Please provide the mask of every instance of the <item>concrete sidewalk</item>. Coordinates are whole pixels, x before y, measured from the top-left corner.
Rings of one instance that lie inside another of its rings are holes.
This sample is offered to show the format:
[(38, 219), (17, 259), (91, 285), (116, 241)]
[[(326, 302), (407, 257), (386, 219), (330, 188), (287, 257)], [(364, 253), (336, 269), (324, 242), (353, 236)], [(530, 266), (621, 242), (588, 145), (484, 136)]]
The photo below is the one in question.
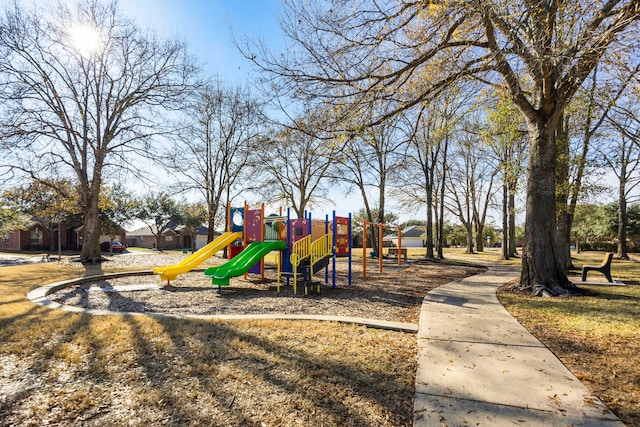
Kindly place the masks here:
[(623, 426), (616, 416), (577, 379), (551, 352), (516, 321), (497, 300), (496, 288), (517, 276), (518, 271), (512, 267), (494, 266), (486, 273), (444, 285), (432, 291), (425, 297), (421, 311), (418, 336), (418, 364), (416, 380), (416, 397), (414, 405), (414, 426), (588, 426)]

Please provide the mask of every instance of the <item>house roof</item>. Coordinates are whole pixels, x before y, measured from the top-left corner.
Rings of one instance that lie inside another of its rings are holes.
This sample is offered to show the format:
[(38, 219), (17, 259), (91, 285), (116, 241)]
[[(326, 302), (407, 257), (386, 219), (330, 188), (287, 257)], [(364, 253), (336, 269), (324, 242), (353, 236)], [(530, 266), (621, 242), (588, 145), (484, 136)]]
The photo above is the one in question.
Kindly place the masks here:
[[(135, 230), (130, 231), (126, 232), (129, 237), (136, 237), (155, 236), (157, 233), (157, 226), (154, 225), (150, 226), (146, 225)], [(181, 225), (177, 225), (174, 223), (167, 224), (172, 227), (167, 228), (163, 231), (162, 235), (176, 235), (180, 233), (185, 227)], [(200, 226), (197, 231), (196, 235), (208, 235), (208, 228), (204, 226)]]
[[(145, 225), (145, 226), (129, 232), (127, 233), (131, 237), (136, 236), (140, 237), (149, 236), (155, 236), (157, 233), (158, 227), (154, 225), (150, 226)], [(174, 235), (179, 234), (170, 228), (166, 228), (162, 233), (162, 235)]]
[(415, 238), (421, 238), (423, 234), (425, 234), (426, 231), (424, 226), (410, 226), (403, 230), (402, 236), (404, 237)]

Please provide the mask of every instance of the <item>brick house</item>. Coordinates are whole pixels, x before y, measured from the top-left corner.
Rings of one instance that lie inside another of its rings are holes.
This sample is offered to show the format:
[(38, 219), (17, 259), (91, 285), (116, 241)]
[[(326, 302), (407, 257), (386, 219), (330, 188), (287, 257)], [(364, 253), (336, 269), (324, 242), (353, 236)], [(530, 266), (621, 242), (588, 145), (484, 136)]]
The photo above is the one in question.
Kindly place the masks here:
[[(191, 235), (183, 225), (170, 222), (162, 233), (159, 239), (159, 246), (161, 250), (182, 249), (191, 249)], [(126, 246), (139, 247), (151, 249), (156, 249), (156, 226), (150, 226), (146, 225), (135, 230), (127, 232)], [(196, 235), (195, 250), (199, 249), (203, 247), (207, 244), (208, 227), (202, 226), (198, 228)]]
[[(80, 250), (82, 246), (82, 239), (83, 225), (72, 225), (65, 222), (61, 223), (59, 235), (56, 227), (51, 237), (47, 231), (47, 229), (40, 221), (32, 221), (26, 230), (17, 230), (5, 232), (0, 243), (0, 250), (13, 251), (49, 251), (58, 249), (58, 234), (60, 237), (60, 246), (62, 250)], [(121, 227), (114, 240), (123, 242), (126, 241), (127, 231)], [(100, 242), (110, 241), (110, 236), (104, 235), (100, 235)]]
[(0, 249), (10, 251), (49, 251), (52, 247), (57, 250), (58, 244), (58, 234), (60, 237), (60, 245), (63, 250), (77, 250), (79, 247), (79, 241), (78, 228), (70, 227), (65, 222), (61, 223), (60, 231), (59, 235), (56, 229), (51, 237), (45, 226), (41, 223), (33, 220), (26, 230), (17, 230), (5, 232), (2, 240), (0, 243)]

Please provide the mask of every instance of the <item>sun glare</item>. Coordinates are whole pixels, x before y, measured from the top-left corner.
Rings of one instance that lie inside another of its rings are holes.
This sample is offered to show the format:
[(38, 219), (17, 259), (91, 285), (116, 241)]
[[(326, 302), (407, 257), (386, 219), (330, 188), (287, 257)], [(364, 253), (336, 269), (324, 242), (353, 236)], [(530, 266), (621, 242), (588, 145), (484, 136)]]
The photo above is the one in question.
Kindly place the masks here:
[(81, 24), (79, 23), (72, 26), (68, 29), (68, 35), (72, 46), (84, 57), (88, 57), (97, 52), (101, 44), (101, 40), (99, 30), (88, 24)]

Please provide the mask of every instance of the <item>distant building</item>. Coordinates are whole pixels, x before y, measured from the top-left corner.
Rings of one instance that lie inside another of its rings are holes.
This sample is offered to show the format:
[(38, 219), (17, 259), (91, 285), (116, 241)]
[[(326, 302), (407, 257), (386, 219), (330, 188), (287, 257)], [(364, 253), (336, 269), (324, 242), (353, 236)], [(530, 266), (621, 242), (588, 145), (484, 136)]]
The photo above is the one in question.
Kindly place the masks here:
[(51, 248), (58, 249), (58, 234), (60, 237), (60, 247), (64, 250), (76, 250), (80, 248), (81, 244), (81, 238), (79, 234), (81, 228), (71, 226), (65, 222), (60, 223), (60, 233), (58, 233), (57, 225), (51, 237), (47, 231), (47, 229), (40, 221), (32, 221), (26, 230), (17, 230), (5, 232), (0, 246), (0, 250), (15, 251), (49, 251)]
[[(405, 248), (418, 247), (424, 247), (426, 238), (426, 230), (425, 226), (410, 226), (402, 229), (402, 233), (401, 246)], [(395, 235), (391, 235), (387, 237), (392, 241), (393, 246), (398, 246), (398, 238), (397, 233)]]
[[(126, 246), (138, 247), (152, 249), (158, 249), (157, 246), (159, 244), (159, 249), (163, 250), (178, 249), (191, 249), (192, 245), (192, 236), (188, 229), (183, 225), (171, 221), (167, 225), (159, 239), (159, 243), (156, 238), (157, 230), (157, 226), (144, 226), (132, 231), (127, 231)], [(196, 250), (200, 249), (207, 244), (208, 228), (201, 225), (196, 232), (195, 247)], [(221, 235), (216, 232), (214, 236)]]

